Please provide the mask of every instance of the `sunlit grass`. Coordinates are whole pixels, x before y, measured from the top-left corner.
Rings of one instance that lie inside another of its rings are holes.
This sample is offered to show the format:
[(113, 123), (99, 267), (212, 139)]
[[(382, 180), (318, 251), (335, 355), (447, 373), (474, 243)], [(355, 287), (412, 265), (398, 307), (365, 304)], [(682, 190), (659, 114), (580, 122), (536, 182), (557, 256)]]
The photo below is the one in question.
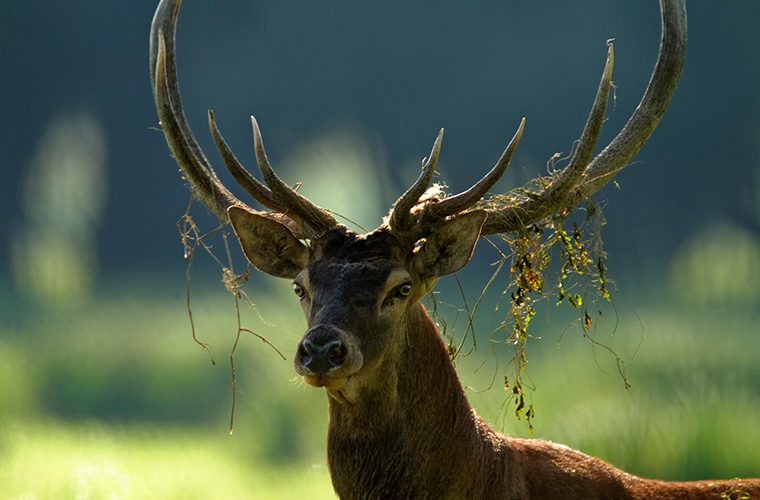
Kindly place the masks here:
[(247, 460), (234, 437), (221, 436), (208, 430), (176, 429), (162, 427), (106, 426), (98, 424), (75, 425), (46, 421), (4, 423), (0, 429), (0, 497), (32, 499), (115, 499), (138, 498), (185, 499), (272, 499), (295, 498), (334, 499), (325, 463), (268, 464)]
[[(253, 336), (244, 337), (237, 355), (238, 399), (234, 435), (227, 436), (230, 403), (228, 354), (236, 331), (233, 301), (221, 290), (198, 288), (194, 294), (194, 316), (200, 337), (214, 347), (217, 364), (191, 339), (181, 286), (173, 296), (139, 288), (112, 290), (84, 308), (0, 324), (0, 498), (333, 498), (325, 457), (326, 405), (323, 393), (295, 382), (291, 360), (283, 360)], [(760, 419), (759, 313), (745, 310), (666, 308), (651, 300), (635, 305), (614, 304), (618, 312), (595, 318), (594, 338), (615, 350), (626, 363), (626, 376), (633, 388), (625, 389), (613, 355), (584, 338), (581, 329), (559, 314), (534, 330), (544, 338), (530, 340), (528, 373), (536, 389), (528, 396), (536, 410), (534, 437), (555, 440), (608, 460), (629, 471), (651, 477), (679, 479), (760, 475)], [(467, 387), (486, 388), (496, 373), (494, 388), (486, 391), (467, 390), (477, 410), (496, 428), (515, 435), (528, 435), (525, 422), (516, 420), (506, 398), (486, 338), (481, 338), (477, 352), (458, 360), (458, 370)], [(289, 358), (305, 326), (285, 282), (281, 289), (257, 282), (252, 291), (265, 323), (253, 311), (245, 311), (243, 323), (272, 340)], [(506, 345), (492, 345), (503, 363), (509, 351)]]

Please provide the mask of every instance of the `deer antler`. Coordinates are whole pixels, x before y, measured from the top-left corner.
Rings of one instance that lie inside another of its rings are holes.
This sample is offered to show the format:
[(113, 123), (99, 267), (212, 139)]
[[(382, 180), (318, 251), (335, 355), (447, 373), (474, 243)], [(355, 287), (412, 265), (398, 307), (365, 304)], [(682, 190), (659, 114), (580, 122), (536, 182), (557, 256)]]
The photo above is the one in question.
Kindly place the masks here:
[[(571, 161), (562, 171), (547, 178), (534, 179), (523, 187), (483, 199), (505, 171), (524, 131), (524, 118), (507, 147), (492, 169), (469, 189), (449, 197), (425, 196), (436, 168), (442, 144), (443, 129), (439, 133), (417, 180), (394, 204), (388, 222), (389, 229), (401, 240), (415, 242), (447, 218), (464, 213), (478, 205), (488, 214), (481, 234), (492, 234), (519, 230), (555, 214), (567, 211), (606, 185), (639, 151), (658, 124), (678, 81), (685, 57), (686, 35), (685, 0), (660, 0), (662, 35), (657, 63), (641, 102), (621, 131), (595, 158), (591, 160), (603, 122), (611, 83), (614, 54), (612, 44), (608, 43), (607, 60), (591, 111)], [(152, 23), (150, 56), (152, 84), (158, 112), (168, 145), (197, 196), (209, 210), (226, 222), (229, 206), (240, 206), (254, 212), (230, 192), (221, 182), (197, 142), (185, 118), (178, 86), (175, 49), (176, 26), (181, 0), (161, 0)], [(273, 211), (257, 213), (287, 224), (297, 237), (311, 238), (339, 225), (329, 212), (304, 198), (277, 176), (267, 158), (258, 124), (252, 117), (255, 150), (258, 166), (266, 185), (255, 179), (235, 157), (217, 128), (213, 113), (209, 111), (209, 126), (216, 145), (225, 164), (239, 184), (257, 201)]]
[[(423, 236), (447, 217), (463, 213), (477, 204), (488, 214), (480, 234), (492, 234), (520, 230), (556, 213), (567, 211), (606, 185), (633, 157), (640, 150), (659, 122), (675, 89), (684, 62), (686, 43), (686, 19), (685, 0), (660, 0), (662, 34), (658, 59), (643, 98), (622, 130), (596, 157), (591, 160), (604, 118), (610, 88), (614, 57), (613, 46), (609, 41), (607, 59), (593, 105), (571, 161), (562, 171), (550, 177), (531, 181), (523, 187), (484, 200), (483, 196), (504, 173), (523, 131), (524, 119), (504, 152), (491, 171), (469, 189), (456, 195), (441, 199), (424, 200), (425, 205), (413, 216), (410, 211), (425, 190), (434, 172), (425, 170), (413, 187), (394, 206), (389, 222), (394, 233), (404, 230), (395, 221), (414, 219), (416, 225), (415, 233)], [(414, 226), (407, 221), (405, 228)], [(426, 182), (425, 187), (419, 187), (422, 182)], [(405, 214), (396, 214), (403, 209)]]
[(197, 197), (213, 213), (223, 221), (228, 221), (227, 209), (232, 206), (238, 206), (285, 223), (297, 237), (308, 238), (317, 236), (339, 225), (328, 211), (314, 204), (299, 194), (278, 177), (267, 160), (258, 124), (252, 118), (256, 156), (260, 171), (267, 185), (263, 185), (253, 177), (237, 159), (224, 140), (215, 123), (213, 112), (209, 111), (209, 124), (212, 136), (225, 164), (240, 185), (257, 201), (274, 212), (258, 212), (250, 208), (231, 193), (221, 182), (197, 142), (185, 118), (178, 85), (175, 48), (176, 29), (181, 0), (162, 0), (157, 8), (151, 27), (150, 59), (151, 81), (160, 121), (169, 147)]
[(397, 200), (392, 207), (389, 221), (389, 225), (392, 231), (397, 234), (406, 233), (413, 231), (413, 227), (417, 222), (411, 216), (411, 211), (421, 197), (429, 187), (438, 162), (444, 131), (442, 128), (436, 138), (429, 156), (423, 160), (422, 171), (417, 179)]

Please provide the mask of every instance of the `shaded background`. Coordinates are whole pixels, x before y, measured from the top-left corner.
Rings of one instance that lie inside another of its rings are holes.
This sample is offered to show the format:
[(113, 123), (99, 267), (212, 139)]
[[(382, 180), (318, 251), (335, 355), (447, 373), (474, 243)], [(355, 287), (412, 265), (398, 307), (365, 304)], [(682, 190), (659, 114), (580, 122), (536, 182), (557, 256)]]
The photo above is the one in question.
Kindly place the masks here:
[[(184, 7), (179, 33), (179, 71), (187, 113), (200, 141), (214, 154), (205, 123), (205, 109), (214, 108), (223, 131), (241, 158), (250, 160), (249, 114), (258, 116), (275, 163), (298, 145), (336, 131), (348, 132), (371, 145), (396, 189), (384, 194), (383, 209), (416, 169), (410, 165), (424, 155), (440, 126), (447, 130), (442, 170), (452, 188), (465, 186), (492, 165), (522, 116), (529, 118), (527, 132), (512, 166), (512, 180), (542, 171), (552, 153), (568, 150), (581, 129), (603, 66), (606, 39), (615, 37), (617, 100), (606, 127), (607, 139), (618, 130), (640, 98), (656, 55), (659, 26), (656, 8), (634, 2), (594, 2), (543, 4), (496, 1), (464, 5), (436, 2), (382, 2), (326, 4), (307, 2), (232, 2), (224, 8), (192, 0)], [(147, 35), (154, 2), (133, 2), (120, 6), (104, 3), (4, 2), (2, 110), (5, 133), (0, 137), (3, 195), (0, 234), (7, 242), (22, 219), (22, 181), (46, 128), (55, 117), (85, 111), (101, 126), (107, 148), (107, 198), (97, 236), (99, 262), (108, 275), (127, 267), (181, 268), (171, 228), (187, 199), (156, 122), (147, 76)], [(637, 164), (618, 177), (623, 193), (606, 192), (610, 224), (606, 237), (613, 258), (637, 268), (655, 256), (668, 260), (680, 243), (706, 224), (722, 218), (757, 229), (758, 223), (758, 70), (756, 23), (760, 8), (755, 2), (723, 2), (720, 7), (700, 1), (690, 3), (689, 53), (683, 77), (663, 124), (636, 160)], [(9, 245), (2, 245), (1, 261), (9, 261)]]
[[(227, 369), (211, 369), (189, 338), (183, 304), (185, 264), (175, 225), (187, 205), (188, 194), (158, 128), (148, 81), (147, 43), (154, 2), (9, 2), (1, 2), (0, 55), (4, 64), (0, 104), (0, 212), (0, 360), (6, 360), (0, 410), (10, 444), (19, 421), (50, 422), (71, 432), (71, 446), (102, 422), (160, 424), (158, 435), (177, 424), (202, 429), (211, 448), (219, 446), (214, 439), (228, 416)], [(453, 191), (470, 185), (491, 166), (524, 115), (527, 129), (501, 190), (545, 172), (548, 158), (558, 151), (567, 154), (581, 130), (603, 66), (607, 38), (616, 38), (615, 97), (601, 141), (608, 141), (622, 126), (641, 96), (656, 57), (660, 25), (655, 2), (614, 1), (344, 2), (206, 2), (186, 1), (178, 33), (179, 74), (187, 116), (213, 163), (219, 165), (206, 126), (206, 109), (213, 108), (222, 131), (243, 162), (251, 166), (249, 115), (255, 113), (262, 127), (271, 159), (289, 182), (304, 181), (302, 193), (372, 228), (413, 176), (440, 126), (447, 129), (440, 171)], [(683, 370), (712, 372), (701, 362), (722, 351), (713, 375), (705, 375), (717, 392), (736, 385), (743, 401), (724, 423), (755, 429), (760, 383), (751, 355), (760, 349), (754, 318), (760, 306), (760, 122), (759, 3), (750, 1), (689, 2), (689, 50), (680, 85), (659, 128), (628, 169), (594, 199), (606, 206), (604, 235), (610, 270), (626, 305), (621, 327), (634, 332), (622, 349), (632, 357), (645, 330), (649, 344), (652, 387), (664, 387), (656, 367), (676, 365), (656, 339), (686, 339), (698, 343)], [(249, 342), (242, 359), (262, 359), (248, 379), (268, 378), (273, 384), (247, 399), (249, 422), (263, 422), (264, 432), (248, 428), (254, 441), (273, 436), (272, 441), (240, 452), (251, 460), (321, 463), (321, 442), (299, 448), (300, 410), (315, 415), (318, 436), (324, 426), (321, 397), (296, 388), (293, 396), (271, 396), (289, 375), (288, 362), (271, 372), (263, 368), (276, 356)], [(229, 331), (232, 312), (212, 258), (196, 262), (195, 293), (207, 331)], [(271, 284), (256, 274), (251, 292), (261, 311), (282, 319), (271, 331), (288, 357), (301, 326), (286, 327), (295, 309), (283, 299), (288, 284)], [(97, 476), (107, 487), (130, 482), (128, 473), (85, 469), (71, 487)], [(700, 444), (685, 467), (668, 475), (688, 478), (718, 470), (700, 462)], [(760, 458), (755, 450), (734, 468), (726, 458), (727, 475), (760, 474)], [(475, 294), (488, 274), (487, 256), (463, 280)], [(252, 401), (269, 393), (268, 408), (282, 409), (268, 416)], [(201, 206), (193, 212), (204, 228), (214, 227)], [(673, 334), (688, 319), (701, 333)], [(219, 358), (226, 356), (230, 336), (219, 334)], [(677, 308), (679, 316), (646, 320), (650, 316)], [(717, 409), (737, 404), (735, 399), (714, 401)], [(680, 383), (677, 377), (665, 401), (672, 401)], [(593, 365), (594, 355), (586, 353), (577, 362)], [(610, 454), (616, 464), (638, 463)], [(501, 395), (491, 396), (497, 416)], [(684, 345), (673, 341), (674, 352), (684, 353)], [(561, 318), (550, 328), (563, 330)]]

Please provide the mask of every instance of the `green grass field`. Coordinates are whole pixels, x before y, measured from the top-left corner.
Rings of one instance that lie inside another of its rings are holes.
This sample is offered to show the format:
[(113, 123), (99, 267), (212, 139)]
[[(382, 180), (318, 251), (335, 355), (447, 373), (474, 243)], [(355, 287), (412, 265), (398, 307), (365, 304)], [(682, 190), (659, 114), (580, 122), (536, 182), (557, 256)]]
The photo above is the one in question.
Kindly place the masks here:
[(0, 497), (7, 498), (82, 499), (129, 498), (203, 499), (332, 498), (329, 474), (321, 462), (310, 464), (304, 462), (270, 463), (248, 459), (237, 441), (209, 429), (141, 426), (104, 425), (100, 423), (24, 422), (5, 423), (2, 429), (2, 468), (0, 472)]
[[(222, 290), (200, 288), (193, 293), (193, 311), (199, 336), (213, 347), (217, 365), (191, 338), (181, 288), (168, 287), (169, 293), (133, 287), (109, 292), (75, 310), (18, 313), (0, 326), (0, 498), (38, 499), (163, 498), (333, 498), (325, 461), (326, 404), (323, 394), (296, 381), (289, 357), (305, 325), (285, 283), (253, 296), (265, 321), (249, 310), (244, 312), (243, 323), (271, 340), (289, 358), (284, 361), (270, 348), (251, 335), (242, 337), (236, 357), (238, 391), (234, 433), (229, 436), (230, 399), (228, 356), (236, 331), (234, 302)], [(559, 313), (536, 329), (542, 338), (530, 341), (528, 374), (535, 388), (529, 398), (536, 410), (534, 437), (553, 439), (606, 459), (633, 473), (668, 479), (760, 476), (760, 336), (758, 311), (697, 308), (652, 300), (615, 303), (617, 314), (608, 313), (595, 324), (594, 339), (613, 348), (626, 362), (627, 390), (612, 355), (583, 336), (580, 328)], [(477, 352), (458, 360), (458, 369), (479, 412), (499, 430), (527, 436), (526, 422), (517, 420), (501, 386), (502, 372), (490, 352), (493, 347), (503, 365), (509, 351), (482, 338)]]

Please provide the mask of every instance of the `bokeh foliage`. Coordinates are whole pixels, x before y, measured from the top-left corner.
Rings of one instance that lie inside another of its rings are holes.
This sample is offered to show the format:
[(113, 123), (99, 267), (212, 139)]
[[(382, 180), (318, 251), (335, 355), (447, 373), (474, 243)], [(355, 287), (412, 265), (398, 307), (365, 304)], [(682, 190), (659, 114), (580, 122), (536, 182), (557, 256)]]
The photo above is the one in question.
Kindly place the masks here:
[[(212, 367), (206, 353), (191, 340), (183, 294), (136, 288), (112, 289), (97, 302), (73, 312), (29, 316), (14, 327), (3, 327), (0, 345), (0, 448), (4, 464), (0, 477), (0, 495), (14, 497), (28, 492), (41, 497), (65, 497), (86, 492), (84, 498), (101, 498), (108, 493), (121, 498), (150, 496), (146, 491), (168, 498), (276, 497), (288, 494), (331, 495), (324, 457), (326, 406), (322, 392), (295, 382), (291, 366), (254, 337), (244, 337), (237, 355), (239, 397), (234, 435), (226, 435), (230, 408), (229, 367), (224, 361), (236, 330), (233, 302), (221, 286), (196, 288), (194, 310), (200, 337), (214, 347), (218, 363)], [(533, 437), (550, 438), (602, 457), (634, 473), (673, 479), (757, 475), (758, 454), (752, 443), (760, 439), (757, 415), (760, 410), (760, 372), (754, 356), (760, 347), (757, 310), (736, 308), (698, 310), (688, 307), (662, 307), (658, 291), (652, 295), (620, 293), (587, 335), (575, 319), (549, 300), (539, 304), (534, 328), (543, 338), (531, 340), (528, 373), (534, 388), (529, 401), (541, 410), (535, 414)], [(498, 382), (493, 384), (505, 360), (491, 357), (486, 317), (475, 324), (481, 348), (457, 359), (458, 370), (478, 411), (500, 430), (528, 436), (528, 427), (516, 421)], [(256, 278), (255, 299), (269, 326), (252, 311), (244, 311), (244, 323), (263, 333), (286, 353), (291, 353), (304, 326), (287, 284)], [(616, 359), (587, 337), (611, 346), (627, 361), (628, 390), (617, 372)], [(462, 331), (448, 313), (451, 328)]]
[[(0, 48), (9, 70), (1, 81), (0, 113), (12, 118), (12, 132), (0, 135), (0, 210), (0, 440), (0, 496), (14, 498), (331, 498), (324, 456), (325, 396), (295, 381), (292, 367), (253, 336), (243, 336), (237, 355), (238, 405), (234, 435), (226, 435), (231, 410), (228, 357), (237, 328), (233, 300), (223, 289), (215, 262), (195, 263), (192, 300), (199, 337), (215, 349), (216, 366), (190, 338), (182, 277), (183, 259), (174, 228), (188, 198), (158, 129), (147, 80), (147, 28), (154, 3), (44, 2), (5, 2)], [(611, 303), (589, 301), (584, 289), (562, 285), (563, 305), (583, 299), (582, 308), (557, 307), (558, 296), (522, 304), (532, 324), (524, 333), (526, 404), (536, 407), (533, 436), (554, 439), (644, 475), (673, 479), (760, 475), (758, 343), (760, 188), (756, 46), (758, 3), (690, 3), (690, 57), (673, 104), (647, 147), (620, 179), (621, 190), (608, 190), (606, 241), (611, 275), (621, 280)], [(208, 150), (204, 110), (214, 107), (237, 152), (249, 147), (248, 113), (258, 114), (274, 160), (290, 183), (303, 180), (302, 193), (371, 227), (416, 172), (435, 129), (448, 129), (441, 169), (453, 191), (469, 183), (491, 165), (516, 117), (527, 115), (530, 124), (504, 185), (516, 185), (546, 170), (545, 159), (569, 147), (579, 132), (595, 85), (607, 37), (616, 37), (618, 98), (606, 129), (613, 131), (634, 107), (651, 68), (658, 29), (654, 4), (593, 2), (582, 10), (569, 2), (458, 4), (393, 2), (344, 4), (334, 10), (308, 0), (289, 2), (230, 2), (223, 10), (213, 3), (187, 1), (180, 32), (180, 69), (188, 117)], [(482, 241), (474, 262), (459, 277), (466, 301), (452, 280), (441, 282), (441, 314), (455, 343), (478, 338), (478, 350), (466, 344), (455, 361), (478, 411), (498, 428), (520, 436), (529, 433), (500, 387), (509, 358), (502, 349), (514, 330), (503, 325), (511, 296), (483, 298), (471, 329), (464, 304), (479, 302), (478, 294), (500, 260)], [(287, 284), (271, 282), (254, 272), (247, 287), (266, 322), (245, 307), (243, 321), (290, 356), (304, 328)], [(565, 248), (590, 247), (567, 222)], [(538, 291), (525, 260), (517, 259), (517, 277)], [(591, 258), (591, 289), (598, 289), (606, 272)], [(540, 283), (544, 292), (559, 285), (553, 277)], [(57, 142), (80, 147), (34, 149)], [(492, 290), (502, 291), (509, 281), (504, 275)], [(629, 389), (618, 371), (623, 359)], [(19, 287), (13, 289), (13, 258)], [(50, 122), (56, 134), (43, 137)]]

